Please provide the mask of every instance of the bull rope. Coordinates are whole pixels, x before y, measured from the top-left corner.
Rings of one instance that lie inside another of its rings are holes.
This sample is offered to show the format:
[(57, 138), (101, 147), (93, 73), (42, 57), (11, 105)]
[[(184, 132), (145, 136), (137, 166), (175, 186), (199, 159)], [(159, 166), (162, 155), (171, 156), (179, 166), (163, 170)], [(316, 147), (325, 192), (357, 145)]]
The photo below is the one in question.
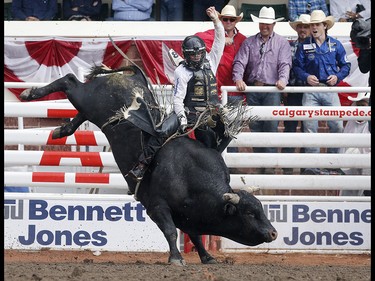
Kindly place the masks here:
[[(235, 139), (237, 134), (241, 132), (246, 125), (250, 125), (250, 123), (259, 119), (259, 116), (251, 116), (247, 119), (243, 118), (249, 109), (239, 103), (236, 105), (224, 105), (226, 112), (219, 114), (221, 119), (224, 124), (225, 128), (224, 134), (231, 137), (231, 138)], [(163, 146), (172, 139), (185, 136), (189, 134), (197, 128), (202, 125), (206, 125), (210, 126), (209, 123), (209, 118), (211, 118), (212, 108), (208, 107), (199, 115), (193, 127), (188, 131), (184, 133), (181, 133), (177, 131), (166, 140), (163, 144)], [(207, 114), (210, 113), (210, 115)]]

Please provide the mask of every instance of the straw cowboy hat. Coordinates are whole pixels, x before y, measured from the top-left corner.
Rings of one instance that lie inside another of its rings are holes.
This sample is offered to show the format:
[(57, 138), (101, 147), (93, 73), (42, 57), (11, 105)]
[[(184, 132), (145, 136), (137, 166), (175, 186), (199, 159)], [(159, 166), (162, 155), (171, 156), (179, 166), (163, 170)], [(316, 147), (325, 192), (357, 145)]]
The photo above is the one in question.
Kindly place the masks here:
[(283, 17), (276, 19), (275, 18), (275, 12), (273, 8), (271, 7), (269, 7), (263, 6), (260, 11), (259, 14), (259, 18), (251, 14), (251, 17), (254, 23), (255, 22), (269, 24), (270, 24), (281, 21), (285, 18)]
[(310, 15), (306, 14), (302, 14), (296, 19), (297, 20), (293, 22), (289, 22), (289, 24), (296, 32), (297, 25), (302, 24), (307, 24), (307, 26), (310, 22)]
[(326, 17), (325, 13), (321, 10), (313, 10), (310, 17), (310, 24), (317, 23), (324, 23), (324, 21), (327, 25), (327, 30), (328, 30), (334, 25), (335, 21), (334, 17), (332, 16), (328, 16)]
[(236, 22), (237, 22), (241, 21), (243, 17), (243, 13), (241, 11), (241, 13), (238, 17), (236, 14), (236, 10), (234, 6), (230, 5), (226, 5), (219, 14), (218, 16), (221, 21), (222, 16), (223, 17), (227, 17), (236, 18)]

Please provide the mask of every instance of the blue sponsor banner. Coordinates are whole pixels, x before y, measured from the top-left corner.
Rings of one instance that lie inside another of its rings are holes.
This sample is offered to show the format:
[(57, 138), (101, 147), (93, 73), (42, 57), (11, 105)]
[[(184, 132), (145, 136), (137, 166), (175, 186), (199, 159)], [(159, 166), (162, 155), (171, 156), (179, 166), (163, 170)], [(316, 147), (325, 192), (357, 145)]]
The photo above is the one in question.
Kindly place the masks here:
[(5, 193), (4, 212), (5, 249), (26, 249), (37, 250), (42, 248), (59, 249), (86, 249), (96, 251), (150, 251), (165, 252), (169, 250), (168, 245), (163, 234), (156, 225), (148, 216), (145, 209), (141, 203), (136, 201), (130, 196), (123, 200), (112, 196), (113, 199), (103, 200), (99, 198), (95, 200), (87, 200), (76, 197), (68, 200), (60, 197), (41, 199), (23, 199), (19, 196)]
[[(4, 208), (4, 239), (4, 249), (13, 249), (36, 250), (44, 248), (55, 249), (85, 249), (95, 251), (152, 251), (163, 252), (170, 251), (163, 234), (156, 225), (147, 215), (143, 205), (136, 201), (131, 196), (115, 195), (98, 195), (74, 194), (61, 196), (60, 194), (52, 195), (5, 193)], [(278, 232), (278, 236), (275, 241), (251, 247), (240, 244), (222, 237), (221, 246), (223, 252), (238, 251), (292, 252), (355, 253), (371, 253), (371, 202), (364, 200), (345, 201), (341, 200), (335, 201), (286, 201), (270, 200), (271, 196), (264, 196), (262, 202), (265, 213)]]
[(281, 251), (331, 252), (356, 253), (366, 253), (371, 251), (371, 202), (351, 202), (347, 201), (329, 202), (290, 202), (284, 201), (278, 202), (266, 201), (262, 201), (265, 213), (278, 232), (278, 236), (276, 240), (270, 243), (264, 243), (255, 247), (251, 247), (245, 246), (227, 239), (222, 238), (222, 245), (223, 251), (241, 251), (248, 250)]

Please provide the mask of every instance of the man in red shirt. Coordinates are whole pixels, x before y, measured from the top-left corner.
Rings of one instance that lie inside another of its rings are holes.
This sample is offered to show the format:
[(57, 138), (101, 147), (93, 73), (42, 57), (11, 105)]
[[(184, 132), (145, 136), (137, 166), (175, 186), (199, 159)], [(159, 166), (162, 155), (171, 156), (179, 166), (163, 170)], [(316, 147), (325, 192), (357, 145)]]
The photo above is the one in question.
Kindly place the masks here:
[[(220, 87), (223, 86), (235, 86), (235, 85), (232, 79), (232, 63), (234, 58), (242, 43), (246, 38), (246, 36), (240, 33), (236, 26), (237, 23), (242, 20), (243, 16), (243, 12), (237, 17), (235, 7), (231, 5), (226, 5), (219, 14), (219, 18), (224, 26), (226, 39), (225, 48), (218, 67), (216, 77), (217, 81), (218, 93), (220, 100), (221, 98), (221, 92)], [(213, 43), (214, 37), (214, 29), (211, 29), (204, 32), (199, 32), (194, 35), (196, 35), (203, 39), (206, 45), (207, 52), (210, 52)], [(239, 101), (244, 99), (244, 92), (228, 92), (228, 103)]]

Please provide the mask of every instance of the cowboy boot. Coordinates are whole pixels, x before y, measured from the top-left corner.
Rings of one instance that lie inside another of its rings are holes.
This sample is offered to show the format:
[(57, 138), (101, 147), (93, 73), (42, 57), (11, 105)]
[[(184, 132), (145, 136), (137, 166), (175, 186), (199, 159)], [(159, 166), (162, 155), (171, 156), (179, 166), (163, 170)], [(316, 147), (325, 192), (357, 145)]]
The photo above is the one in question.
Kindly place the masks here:
[(134, 179), (136, 181), (141, 181), (148, 166), (144, 163), (143, 162), (139, 162), (133, 169), (129, 171), (128, 175)]

